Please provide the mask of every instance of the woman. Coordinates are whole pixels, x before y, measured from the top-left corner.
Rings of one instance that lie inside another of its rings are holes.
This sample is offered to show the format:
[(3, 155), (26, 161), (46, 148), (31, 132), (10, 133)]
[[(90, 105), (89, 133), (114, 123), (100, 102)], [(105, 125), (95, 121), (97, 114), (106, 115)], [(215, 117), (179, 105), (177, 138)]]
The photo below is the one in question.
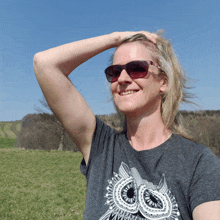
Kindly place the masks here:
[[(212, 220), (220, 219), (220, 163), (218, 158), (212, 154), (208, 148), (190, 141), (175, 133), (181, 133), (175, 123), (175, 118), (180, 102), (187, 98), (184, 90), (185, 80), (180, 66), (168, 41), (158, 35), (147, 32), (116, 32), (111, 34), (79, 41), (53, 48), (35, 55), (34, 60), (34, 69), (40, 86), (51, 109), (58, 118), (83, 155), (81, 170), (87, 179), (87, 196), (84, 219), (98, 219), (102, 220), (115, 219), (165, 219), (169, 220), (178, 219)], [(125, 130), (119, 134), (96, 118), (85, 101), (69, 80), (68, 75), (78, 66), (97, 54), (113, 47), (117, 48), (113, 57), (113, 66), (108, 67), (105, 71), (107, 79), (111, 84), (111, 90), (116, 108), (124, 118)]]

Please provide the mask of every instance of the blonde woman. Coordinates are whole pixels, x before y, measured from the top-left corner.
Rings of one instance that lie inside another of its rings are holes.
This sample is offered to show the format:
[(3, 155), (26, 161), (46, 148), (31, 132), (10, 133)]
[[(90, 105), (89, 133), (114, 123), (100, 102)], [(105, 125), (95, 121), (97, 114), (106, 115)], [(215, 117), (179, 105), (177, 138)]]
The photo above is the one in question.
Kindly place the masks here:
[[(139, 220), (146, 219), (175, 220), (179, 219), (210, 220), (220, 219), (220, 161), (209, 149), (202, 145), (197, 144), (183, 137), (183, 134), (176, 124), (175, 119), (180, 103), (187, 99), (185, 88), (186, 79), (169, 42), (156, 34), (147, 32), (114, 32), (114, 33), (71, 43), (47, 50), (36, 54), (34, 58), (34, 68), (38, 82), (51, 109), (60, 121), (81, 152), (84, 158), (81, 164), (81, 170), (87, 179), (87, 195), (84, 220), (132, 219)], [(124, 125), (124, 130), (119, 133), (103, 123), (95, 116), (83, 98), (70, 81), (67, 76), (79, 65), (105, 50), (116, 47), (111, 66), (105, 69), (107, 79), (111, 85), (111, 90), (115, 106), (120, 114)]]

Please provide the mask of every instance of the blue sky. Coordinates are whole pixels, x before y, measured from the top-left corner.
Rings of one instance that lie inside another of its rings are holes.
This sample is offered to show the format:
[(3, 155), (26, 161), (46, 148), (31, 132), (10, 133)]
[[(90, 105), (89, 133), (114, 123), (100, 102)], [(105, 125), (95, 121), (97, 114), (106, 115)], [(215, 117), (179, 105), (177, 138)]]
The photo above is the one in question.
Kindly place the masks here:
[[(219, 0), (171, 0), (167, 1), (161, 0), (152, 1), (144, 0), (131, 1), (119, 0), (104, 1), (98, 0), (83, 0), (79, 1), (71, 0), (38, 0), (34, 1), (26, 0), (3, 0), (0, 4), (0, 121), (9, 121), (20, 120), (28, 113), (36, 113), (35, 109), (41, 107), (38, 100), (43, 96), (34, 74), (32, 61), (34, 54), (40, 51), (66, 43), (118, 31), (135, 31), (144, 30), (155, 32), (159, 29), (165, 29), (165, 36), (171, 40), (181, 62), (190, 77), (196, 80), (191, 91), (199, 97), (193, 101), (200, 105), (200, 109), (220, 110), (220, 39), (220, 4)], [(109, 101), (110, 95), (104, 74), (104, 70), (109, 64), (109, 59), (114, 50), (109, 50), (95, 57), (78, 67), (69, 77), (84, 97), (95, 114), (108, 114), (114, 112), (113, 104)], [(183, 105), (181, 109), (191, 109), (191, 107)]]

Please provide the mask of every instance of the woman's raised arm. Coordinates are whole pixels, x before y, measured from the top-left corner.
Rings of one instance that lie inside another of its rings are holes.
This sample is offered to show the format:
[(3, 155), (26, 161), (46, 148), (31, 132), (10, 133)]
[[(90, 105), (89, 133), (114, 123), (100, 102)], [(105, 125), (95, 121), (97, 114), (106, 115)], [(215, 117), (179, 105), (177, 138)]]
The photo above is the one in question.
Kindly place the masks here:
[(96, 55), (106, 50), (117, 46), (124, 38), (137, 33), (138, 32), (114, 32), (114, 33), (78, 41), (60, 46), (38, 53), (34, 57), (34, 69), (37, 79), (45, 97), (51, 109), (60, 121), (81, 152), (86, 162), (88, 162), (93, 134), (96, 126), (95, 116), (83, 98), (73, 85), (69, 79), (68, 76), (76, 67)]

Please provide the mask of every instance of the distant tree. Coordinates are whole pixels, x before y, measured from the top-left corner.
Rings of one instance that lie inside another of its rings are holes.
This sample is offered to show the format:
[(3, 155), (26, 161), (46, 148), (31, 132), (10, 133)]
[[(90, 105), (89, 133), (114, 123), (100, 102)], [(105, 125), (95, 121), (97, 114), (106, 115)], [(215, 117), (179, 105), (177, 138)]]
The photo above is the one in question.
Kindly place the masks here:
[(55, 124), (57, 123), (52, 123), (52, 121), (56, 121), (57, 120), (53, 115), (45, 114), (27, 114), (22, 120), (22, 122), (21, 129), (16, 141), (15, 146), (16, 147), (28, 149), (51, 150), (57, 150), (59, 146), (61, 129)]
[(78, 150), (75, 144), (69, 136), (65, 131), (65, 130), (61, 124), (58, 120), (55, 115), (53, 115), (44, 97), (39, 100), (42, 108), (35, 108), (38, 113), (36, 114), (29, 114), (25, 116), (22, 120), (21, 129), (18, 135), (15, 143), (15, 147), (23, 148), (28, 149), (53, 150), (60, 150), (78, 151)]
[[(35, 108), (35, 110), (39, 113), (48, 114), (52, 114), (52, 112), (44, 96), (40, 99), (39, 98), (39, 102), (43, 108)], [(58, 150), (61, 151), (63, 151), (64, 143), (64, 137), (65, 131), (63, 127), (59, 121), (60, 120), (53, 121), (53, 120), (50, 122), (55, 123), (56, 127), (57, 125), (61, 131), (61, 136)]]

